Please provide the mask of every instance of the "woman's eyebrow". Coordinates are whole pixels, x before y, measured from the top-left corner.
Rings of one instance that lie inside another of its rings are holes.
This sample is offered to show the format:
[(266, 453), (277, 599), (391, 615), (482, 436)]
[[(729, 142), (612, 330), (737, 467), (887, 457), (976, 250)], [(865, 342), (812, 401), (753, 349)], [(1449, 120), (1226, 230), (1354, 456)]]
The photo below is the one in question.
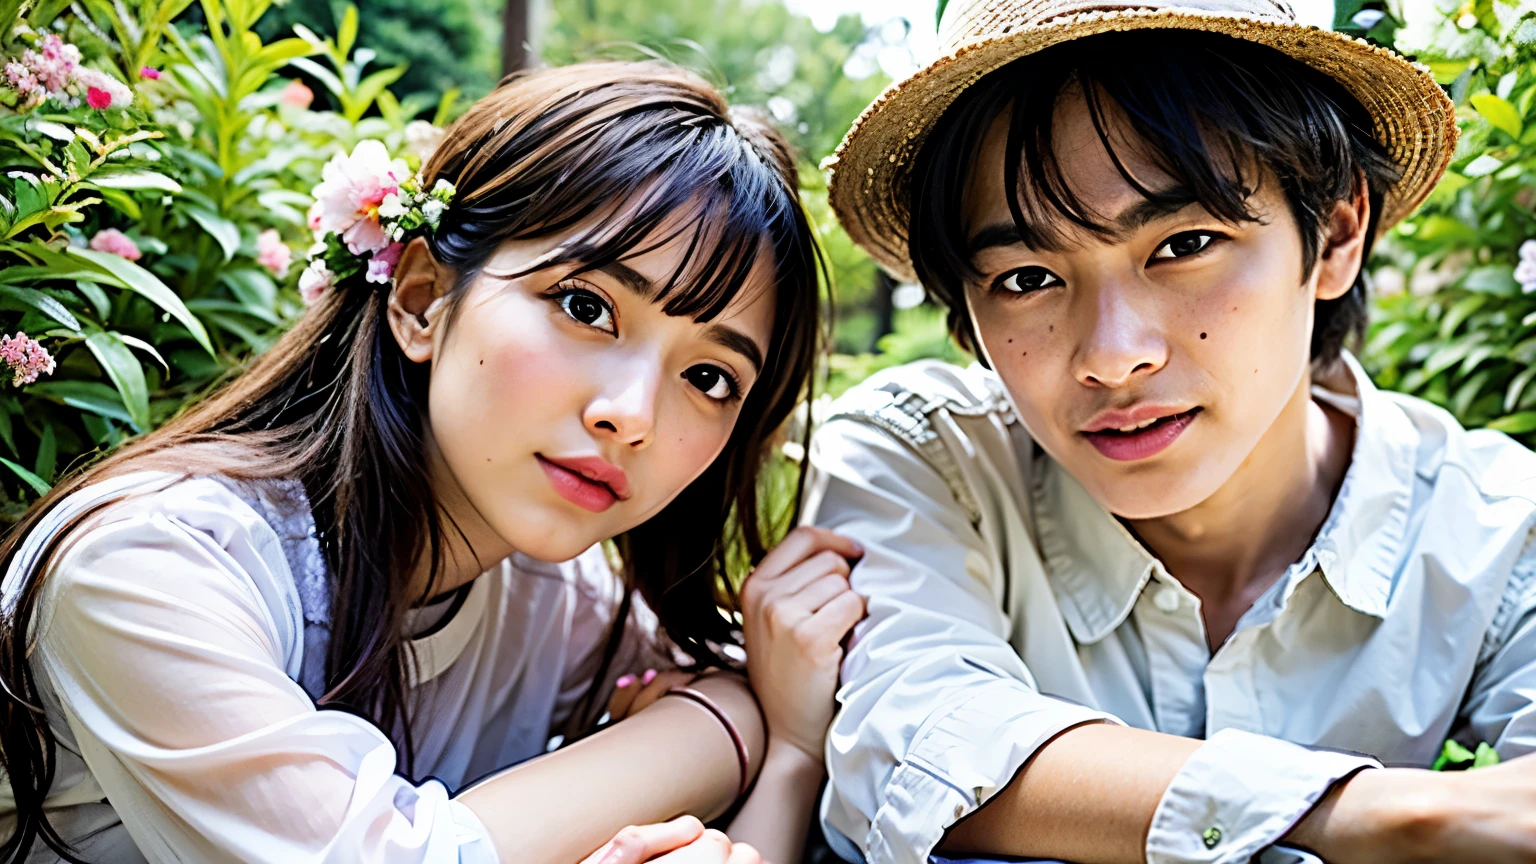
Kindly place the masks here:
[(612, 261), (600, 267), (596, 268), (596, 272), (604, 273), (619, 282), (641, 298), (649, 299), (655, 294), (656, 288), (655, 284), (647, 277), (620, 261)]
[(755, 374), (760, 374), (763, 367), (763, 353), (755, 341), (740, 331), (722, 324), (712, 324), (707, 327), (704, 334), (706, 339), (744, 356), (753, 367)]

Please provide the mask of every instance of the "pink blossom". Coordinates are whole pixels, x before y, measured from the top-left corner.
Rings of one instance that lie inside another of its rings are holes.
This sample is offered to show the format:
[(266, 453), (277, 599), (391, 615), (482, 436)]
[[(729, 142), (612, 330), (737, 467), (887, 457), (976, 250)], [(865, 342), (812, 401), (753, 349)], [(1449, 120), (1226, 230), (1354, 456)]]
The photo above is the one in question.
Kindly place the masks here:
[(161, 72), (157, 69), (147, 66), (143, 66), (139, 73), (141, 78), (149, 80), (159, 80), (161, 77)]
[(106, 229), (97, 233), (90, 241), (89, 246), (92, 250), (116, 255), (130, 261), (137, 261), (143, 254), (131, 239), (117, 229)]
[(292, 249), (282, 242), (279, 232), (274, 229), (266, 229), (258, 235), (256, 246), (257, 250), (256, 259), (258, 263), (279, 279), (286, 277), (292, 262)]
[(312, 90), (300, 80), (295, 79), (290, 81), (280, 93), (279, 99), (282, 104), (301, 110), (307, 110), (313, 102), (314, 94)]
[(373, 255), (368, 265), (366, 280), (373, 283), (386, 284), (392, 276), (404, 248), (404, 244), (400, 242), (394, 242)]
[(40, 86), (35, 74), (29, 67), (21, 63), (15, 61), (6, 64), (5, 69), (6, 78), (11, 87), (21, 94), (27, 95)]
[(55, 369), (55, 361), (46, 349), (37, 341), (28, 337), (24, 332), (18, 332), (13, 336), (0, 336), (0, 362), (9, 367), (14, 373), (13, 386), (21, 386), (35, 382), (41, 374), (52, 374)]
[(380, 223), (378, 207), (390, 195), (398, 195), (400, 183), (410, 176), (409, 168), (403, 160), (391, 159), (383, 144), (375, 140), (365, 140), (359, 143), (350, 155), (337, 154), (323, 167), (322, 181), (313, 192), (318, 206), (318, 219), (314, 219), (315, 211), (311, 210), (311, 221), (316, 232), (338, 234), (353, 254), (382, 251), (390, 242)]
[(129, 87), (110, 75), (88, 67), (81, 67), (75, 70), (74, 77), (76, 83), (87, 88), (87, 102), (93, 108), (100, 110), (110, 107), (123, 108), (131, 104), (134, 93)]
[(313, 258), (302, 273), (299, 282), (299, 289), (304, 302), (311, 305), (318, 301), (325, 293), (333, 287), (334, 276), (326, 266), (323, 260)]

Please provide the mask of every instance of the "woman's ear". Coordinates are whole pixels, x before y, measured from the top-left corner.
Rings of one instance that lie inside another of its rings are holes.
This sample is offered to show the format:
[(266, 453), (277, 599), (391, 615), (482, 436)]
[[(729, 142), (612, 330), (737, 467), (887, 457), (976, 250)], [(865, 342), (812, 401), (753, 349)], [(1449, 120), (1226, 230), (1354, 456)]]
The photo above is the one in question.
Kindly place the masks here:
[(1364, 254), (1370, 222), (1370, 203), (1363, 174), (1357, 181), (1357, 190), (1352, 199), (1336, 202), (1326, 221), (1316, 272), (1315, 298), (1319, 300), (1334, 300), (1347, 294), (1355, 283), (1364, 262)]
[(438, 263), (424, 239), (416, 238), (407, 245), (395, 269), (392, 288), (387, 301), (388, 320), (392, 331), (404, 355), (413, 362), (428, 362), (433, 358), (434, 340), (445, 306), (442, 301), (451, 287), (454, 276), (450, 269)]

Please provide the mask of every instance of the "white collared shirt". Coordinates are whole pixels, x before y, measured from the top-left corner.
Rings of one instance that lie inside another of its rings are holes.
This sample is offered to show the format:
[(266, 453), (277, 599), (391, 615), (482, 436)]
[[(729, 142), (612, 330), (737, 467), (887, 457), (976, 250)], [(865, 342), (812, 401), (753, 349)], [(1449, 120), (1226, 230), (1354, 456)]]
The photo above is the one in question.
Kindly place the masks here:
[[(540, 754), (574, 710), (595, 674), (621, 590), (599, 547), (558, 566), (513, 555), (474, 580), (454, 609), (428, 607), (411, 614), (415, 663), (409, 678), (418, 781), (396, 774), (396, 748), (374, 724), (343, 710), (317, 710), (312, 697), (323, 690), (329, 588), (310, 513), (298, 483), (280, 481), (238, 482), (208, 477), (185, 480), (147, 472), (101, 481), (61, 501), (27, 540), (17, 558), (35, 557), (44, 540), (93, 504), (131, 493), (70, 537), (50, 568), (33, 622), (31, 663), (59, 748), (58, 770), (45, 805), (53, 825), (85, 860), (104, 862), (320, 862), (389, 864), (497, 861), (496, 854), (476, 814), (449, 797), (469, 781)], [(603, 706), (616, 676), (659, 664), (654, 617), (638, 602), (598, 704)], [(15, 822), (10, 786), (0, 779), (0, 833), (8, 837)], [(14, 565), (0, 591), (10, 604), (19, 586)], [(39, 839), (27, 861), (59, 861)]]
[(950, 826), (1002, 789), (1038, 748), (1064, 729), (1101, 719), (1206, 740), (1164, 793), (1146, 842), (1148, 864), (1244, 862), (1282, 837), (1336, 781), (1372, 764), (1429, 766), (1449, 736), (1492, 743), (1505, 759), (1536, 749), (1536, 455), (1500, 433), (1463, 430), (1447, 412), (1420, 400), (1377, 390), (1350, 356), (1347, 376), (1313, 395), (1357, 417), (1356, 444), (1343, 486), (1311, 548), (1251, 607), (1213, 657), (1207, 646), (1198, 600), (1028, 437), (993, 372), (926, 361), (885, 371), (844, 395), (813, 440), (810, 520), (858, 540), (868, 551), (851, 576), (869, 606), (848, 651), (827, 751), (831, 781), (821, 811), (830, 839), (842, 857), (882, 864), (921, 864)]

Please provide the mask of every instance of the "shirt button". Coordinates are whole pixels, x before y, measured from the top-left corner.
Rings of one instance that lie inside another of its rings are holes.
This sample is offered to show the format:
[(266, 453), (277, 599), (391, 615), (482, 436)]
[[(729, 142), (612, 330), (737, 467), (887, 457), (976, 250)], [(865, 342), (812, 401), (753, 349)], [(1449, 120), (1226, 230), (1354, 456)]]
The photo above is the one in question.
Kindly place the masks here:
[(954, 809), (954, 817), (958, 819), (959, 818), (964, 815), (964, 806), (957, 804)]
[(1222, 831), (1217, 827), (1212, 826), (1206, 829), (1202, 835), (1202, 839), (1204, 846), (1208, 849), (1213, 849), (1219, 843), (1222, 838)]
[(1155, 606), (1160, 610), (1166, 613), (1172, 613), (1179, 610), (1181, 603), (1181, 599), (1176, 589), (1170, 586), (1164, 586), (1153, 597)]

